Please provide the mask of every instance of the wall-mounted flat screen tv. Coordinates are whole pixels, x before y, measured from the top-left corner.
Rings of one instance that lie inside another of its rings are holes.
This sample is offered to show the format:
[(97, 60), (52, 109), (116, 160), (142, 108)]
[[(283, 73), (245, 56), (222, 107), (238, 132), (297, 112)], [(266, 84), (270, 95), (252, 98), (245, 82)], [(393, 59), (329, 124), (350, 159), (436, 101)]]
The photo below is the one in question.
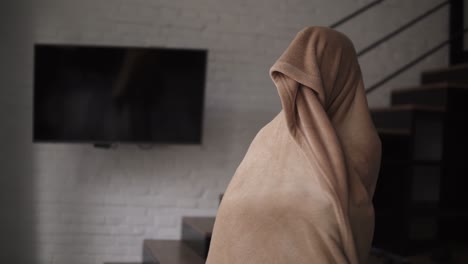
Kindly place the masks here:
[(207, 50), (90, 46), (43, 44), (36, 44), (34, 56), (34, 91), (33, 136), (35, 142), (149, 143), (201, 144)]

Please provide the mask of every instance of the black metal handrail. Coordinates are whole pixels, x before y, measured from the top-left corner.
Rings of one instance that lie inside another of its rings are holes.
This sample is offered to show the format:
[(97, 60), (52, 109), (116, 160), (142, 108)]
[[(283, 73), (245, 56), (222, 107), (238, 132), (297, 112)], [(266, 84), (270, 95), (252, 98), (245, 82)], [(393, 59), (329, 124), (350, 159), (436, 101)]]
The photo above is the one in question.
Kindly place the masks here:
[(335, 28), (345, 23), (364, 12), (376, 5), (379, 4), (385, 0), (376, 0), (362, 7), (350, 14), (344, 17), (338, 21), (334, 23), (329, 26), (331, 28)]
[(358, 52), (357, 51), (357, 56), (359, 57), (365, 54), (374, 49), (378, 46), (396, 36), (412, 26), (430, 15), (434, 13), (443, 7), (449, 4), (450, 1), (446, 1), (439, 4), (422, 14), (411, 20), (403, 25), (397, 29), (393, 31), (376, 41), (365, 48)]
[(389, 81), (407, 70), (442, 48), (449, 44), (452, 40), (462, 37), (464, 34), (468, 32), (468, 28), (465, 28), (465, 29), (457, 34), (453, 35), (448, 39), (442, 42), (413, 60), (399, 68), (399, 69), (388, 75), (381, 80), (377, 82), (371, 86), (367, 89), (366, 90), (366, 94), (367, 94), (373, 91)]
[[(442, 48), (449, 44), (452, 40), (457, 39), (462, 36), (467, 32), (468, 28), (465, 28), (462, 32), (452, 35), (446, 40), (440, 43), (431, 49), (425, 52), (413, 60), (407, 63), (398, 69), (372, 85), (366, 90), (366, 93), (370, 93), (389, 81), (407, 70)], [(358, 57), (360, 57), (375, 49), (382, 44), (398, 35), (404, 31), (410, 28), (417, 23), (431, 15), (450, 3), (450, 0), (447, 0), (442, 2), (401, 26), (397, 29), (389, 33), (356, 53)], [(335, 28), (345, 23), (375, 6), (383, 2), (385, 0), (375, 0), (337, 21), (329, 26), (331, 28)]]

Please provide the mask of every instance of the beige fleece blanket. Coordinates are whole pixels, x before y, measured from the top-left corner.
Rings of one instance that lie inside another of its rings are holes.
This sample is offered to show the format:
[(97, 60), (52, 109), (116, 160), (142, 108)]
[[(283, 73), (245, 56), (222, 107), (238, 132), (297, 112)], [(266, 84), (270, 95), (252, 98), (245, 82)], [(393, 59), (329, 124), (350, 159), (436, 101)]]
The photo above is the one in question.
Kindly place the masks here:
[(380, 165), (381, 147), (379, 139), (370, 117), (360, 70), (353, 45), (347, 37), (336, 31), (321, 27), (309, 27), (298, 33), (290, 45), (269, 71), (279, 93), (283, 109), (272, 121), (259, 131), (226, 190), (216, 218), (207, 264), (290, 263), (366, 263), (373, 235), (374, 217), (372, 199)]

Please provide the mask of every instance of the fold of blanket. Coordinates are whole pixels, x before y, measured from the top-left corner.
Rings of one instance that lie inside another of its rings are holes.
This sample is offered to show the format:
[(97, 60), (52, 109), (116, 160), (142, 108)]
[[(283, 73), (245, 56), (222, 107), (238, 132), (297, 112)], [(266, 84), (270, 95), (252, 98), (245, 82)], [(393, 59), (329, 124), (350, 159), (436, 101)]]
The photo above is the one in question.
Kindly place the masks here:
[(278, 90), (283, 109), (275, 118), (258, 132), (226, 190), (216, 218), (207, 264), (240, 263), (366, 263), (373, 235), (374, 215), (372, 200), (380, 164), (381, 148), (380, 141), (370, 117), (360, 70), (353, 45), (347, 37), (336, 31), (322, 27), (309, 27), (298, 33), (290, 45), (270, 70), (270, 75)]

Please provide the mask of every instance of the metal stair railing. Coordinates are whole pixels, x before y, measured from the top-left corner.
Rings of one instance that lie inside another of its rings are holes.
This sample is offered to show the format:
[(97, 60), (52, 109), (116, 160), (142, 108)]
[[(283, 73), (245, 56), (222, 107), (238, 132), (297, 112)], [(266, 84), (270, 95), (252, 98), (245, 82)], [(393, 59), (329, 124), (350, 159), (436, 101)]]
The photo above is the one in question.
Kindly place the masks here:
[[(451, 41), (462, 37), (468, 30), (466, 27), (464, 30), (456, 34), (450, 35), (448, 39), (440, 43), (409, 62), (405, 64), (395, 71), (389, 74), (366, 89), (367, 94), (377, 89), (386, 83), (409, 69), (434, 53), (451, 43)], [(360, 57), (375, 49), (382, 44), (388, 41), (433, 14), (452, 2), (447, 0), (440, 3), (409, 21), (393, 31), (380, 38), (358, 52), (356, 56)], [(336, 28), (376, 6), (385, 0), (376, 0), (369, 3), (334, 23), (329, 26), (331, 28)]]
[(378, 46), (387, 41), (391, 39), (422, 20), (439, 10), (443, 7), (449, 4), (449, 1), (446, 1), (439, 4), (427, 11), (406, 23), (397, 29), (391, 32), (380, 39), (371, 44), (357, 53), (358, 57), (362, 56), (367, 53), (374, 49)]
[(338, 21), (334, 23), (329, 26), (331, 28), (335, 28), (347, 22), (357, 16), (365, 12), (371, 8), (383, 2), (385, 0), (376, 0), (374, 1), (369, 3), (350, 14), (344, 17)]
[(465, 28), (463, 31), (440, 43), (431, 49), (409, 62), (404, 65), (397, 70), (390, 74), (385, 77), (368, 88), (366, 90), (366, 94), (367, 94), (377, 89), (392, 79), (409, 69), (426, 58), (447, 45), (453, 40), (463, 36), (464, 34), (468, 32), (468, 28)]

